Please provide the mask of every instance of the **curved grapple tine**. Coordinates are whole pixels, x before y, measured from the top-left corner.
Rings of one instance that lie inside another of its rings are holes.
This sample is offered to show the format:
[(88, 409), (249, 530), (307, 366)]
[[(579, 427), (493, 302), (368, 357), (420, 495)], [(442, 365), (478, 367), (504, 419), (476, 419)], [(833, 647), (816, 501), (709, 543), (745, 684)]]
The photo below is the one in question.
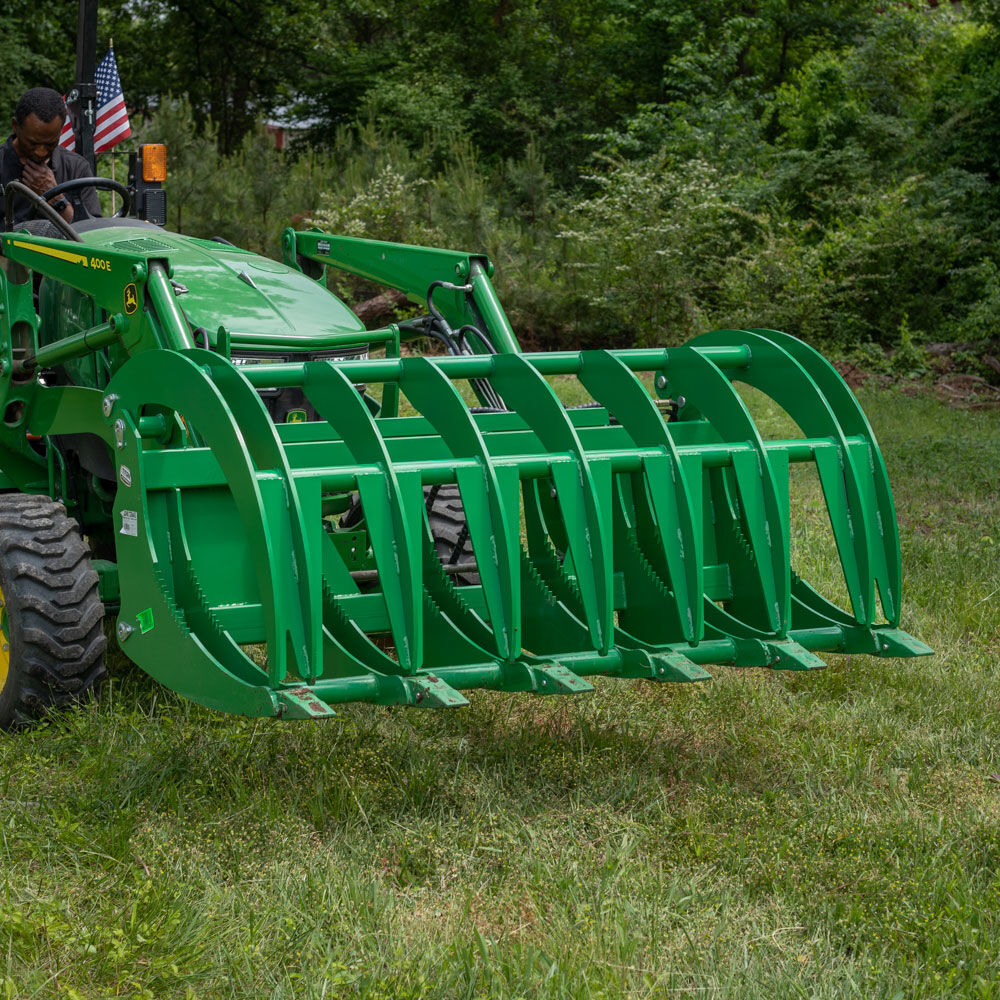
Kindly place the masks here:
[(663, 560), (668, 569), (668, 581), (684, 640), (694, 644), (702, 638), (704, 627), (702, 566), (703, 558), (701, 507), (694, 504), (687, 476), (673, 440), (655, 403), (632, 372), (610, 352), (585, 352), (578, 377), (583, 386), (613, 415), (629, 434), (635, 445), (642, 449), (654, 449), (659, 453), (641, 458), (642, 496), (633, 495), (633, 502), (646, 502), (658, 531)]
[(793, 357), (814, 382), (835, 415), (846, 436), (859, 440), (851, 446), (864, 491), (864, 509), (868, 512), (869, 542), (872, 569), (886, 620), (893, 626), (898, 626), (901, 603), (901, 555), (897, 517), (884, 459), (869, 422), (855, 396), (834, 366), (807, 344), (785, 333), (764, 329), (747, 331), (762, 335)]
[[(729, 517), (739, 521), (751, 559), (747, 566), (754, 577), (760, 600), (752, 602), (751, 595), (737, 595), (748, 608), (755, 604), (763, 620), (746, 622), (756, 630), (782, 636), (789, 626), (791, 606), (787, 504), (783, 499), (761, 437), (751, 416), (726, 375), (708, 355), (688, 345), (669, 351), (669, 392), (686, 400), (708, 423), (711, 429), (728, 449), (728, 468), (732, 489), (728, 499), (715, 495), (714, 516), (718, 519)], [(733, 563), (741, 557), (734, 551), (727, 554)], [(697, 459), (699, 452), (695, 447), (690, 454)]]
[[(846, 584), (857, 624), (870, 625), (875, 621), (874, 577), (871, 569), (879, 546), (873, 545), (874, 536), (863, 470), (869, 466), (868, 454), (859, 464), (857, 452), (848, 441), (835, 413), (820, 388), (790, 352), (762, 334), (749, 331), (717, 331), (694, 339), (691, 347), (731, 345), (736, 338), (750, 348), (751, 360), (748, 366), (735, 372), (734, 379), (762, 391), (783, 408), (808, 438), (824, 439), (828, 443), (814, 448), (812, 453), (824, 494)], [(782, 485), (787, 496), (787, 462), (783, 462), (780, 474), (786, 477)], [(780, 455), (771, 452), (770, 457), (778, 479), (775, 461)]]
[(571, 419), (548, 383), (524, 357), (517, 355), (494, 356), (490, 382), (500, 393), (508, 407), (522, 418), (552, 459), (551, 473), (586, 622), (595, 648), (604, 654), (610, 649), (613, 632), (611, 521), (611, 467), (606, 461), (589, 461)]
[(464, 465), (458, 469), (456, 478), (477, 564), (496, 648), (494, 655), (504, 660), (513, 660), (520, 652), (520, 576), (518, 570), (517, 478), (515, 469), (498, 470), (491, 461), (487, 447), (472, 415), (451, 380), (426, 358), (411, 358), (405, 360), (400, 387), (409, 400), (434, 426), (455, 459), (473, 461), (472, 467)]
[(391, 632), (403, 673), (415, 673), (423, 664), (423, 650), (421, 601), (422, 593), (420, 537), (423, 496), (419, 477), (401, 477), (397, 472), (371, 414), (353, 385), (339, 369), (326, 362), (310, 362), (305, 367), (304, 392), (317, 412), (335, 428), (349, 447), (356, 464), (362, 468), (357, 474), (356, 483), (368, 526), (370, 542), (379, 574)]
[[(203, 705), (248, 714), (276, 714), (281, 710), (274, 691), (290, 672), (309, 680), (319, 674), (321, 659), (320, 568), (304, 529), (308, 507), (301, 504), (285, 454), (260, 399), (223, 360), (205, 350), (182, 352), (150, 352), (138, 355), (120, 369), (109, 388), (117, 407), (112, 417), (121, 422), (122, 445), (116, 451), (121, 486), (116, 497), (117, 551), (122, 594), (120, 622), (142, 622), (138, 629), (128, 626), (129, 655), (157, 680)], [(250, 614), (259, 622), (260, 636), (268, 648), (267, 670), (262, 669), (239, 647), (239, 621), (222, 622), (206, 589), (208, 573), (219, 591), (225, 583), (225, 567), (208, 567), (199, 547), (200, 540), (217, 527), (219, 513), (241, 525), (250, 561), (245, 577), (254, 581)], [(147, 405), (181, 411), (188, 425), (197, 429), (219, 477), (206, 489), (187, 491), (187, 485), (203, 485), (185, 462), (172, 466), (170, 452), (144, 451), (137, 417)], [(204, 504), (199, 493), (210, 494), (211, 504)]]

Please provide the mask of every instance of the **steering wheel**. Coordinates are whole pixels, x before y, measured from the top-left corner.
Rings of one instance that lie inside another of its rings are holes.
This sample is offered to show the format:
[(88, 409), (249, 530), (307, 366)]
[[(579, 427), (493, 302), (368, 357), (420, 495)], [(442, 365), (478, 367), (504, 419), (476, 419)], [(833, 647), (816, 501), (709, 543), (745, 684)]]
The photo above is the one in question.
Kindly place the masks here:
[[(112, 217), (117, 218), (126, 216), (131, 208), (132, 197), (128, 187), (112, 179), (101, 177), (79, 177), (62, 182), (51, 188), (40, 196), (46, 203), (53, 197), (59, 194), (89, 187), (114, 191), (122, 197), (122, 208)], [(81, 200), (80, 205), (83, 211), (83, 218), (88, 219), (92, 217)]]

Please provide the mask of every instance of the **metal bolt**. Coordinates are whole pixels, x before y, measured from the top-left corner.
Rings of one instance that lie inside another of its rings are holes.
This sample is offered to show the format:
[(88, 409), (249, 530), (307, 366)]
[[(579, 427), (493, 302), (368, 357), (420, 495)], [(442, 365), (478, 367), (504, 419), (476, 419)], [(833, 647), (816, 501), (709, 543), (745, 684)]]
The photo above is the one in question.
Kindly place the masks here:
[(544, 679), (541, 680), (541, 685), (542, 687), (546, 687), (547, 685), (547, 681)]
[(889, 647), (888, 648), (888, 644), (883, 644), (882, 646), (882, 650), (885, 651), (887, 651)]
[(2, 648), (3, 651), (5, 652), (9, 651), (9, 644), (7, 643), (3, 643)]
[(554, 499), (555, 498), (557, 497), (557, 491), (555, 487), (550, 488), (550, 497)]
[(665, 375), (660, 375), (656, 377), (655, 383), (657, 390), (663, 390), (667, 389), (668, 381)]
[(125, 422), (119, 418), (114, 425), (114, 433), (117, 446), (119, 450), (124, 449)]
[(686, 404), (686, 397), (679, 395), (676, 401), (678, 410), (683, 408)]
[(112, 413), (114, 406), (118, 399), (118, 395), (113, 393), (105, 396), (102, 403), (102, 407), (105, 417), (110, 417)]
[(659, 674), (662, 675), (665, 673), (665, 668), (661, 667), (659, 669)]
[(132, 626), (126, 622), (120, 621), (117, 627), (117, 633), (119, 642), (125, 642), (130, 637), (134, 630)]

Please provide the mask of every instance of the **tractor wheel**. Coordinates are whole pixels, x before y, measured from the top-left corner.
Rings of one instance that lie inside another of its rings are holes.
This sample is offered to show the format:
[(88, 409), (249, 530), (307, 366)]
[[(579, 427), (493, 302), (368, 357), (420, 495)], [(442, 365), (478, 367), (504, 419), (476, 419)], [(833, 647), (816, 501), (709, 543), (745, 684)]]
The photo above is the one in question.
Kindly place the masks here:
[[(446, 570), (450, 566), (470, 566), (475, 560), (466, 519), (457, 484), (440, 484), (425, 489), (425, 501), (429, 524), (436, 551)], [(454, 585), (480, 585), (480, 576), (473, 565), (462, 572), (449, 574)]]
[(98, 596), (98, 576), (90, 565), (89, 553), (76, 521), (68, 517), (63, 506), (43, 496), (0, 494), (0, 709), (0, 729), (14, 729), (34, 724), (52, 710), (79, 702), (96, 690), (106, 674), (104, 659), (106, 640), (103, 630), (104, 608)]

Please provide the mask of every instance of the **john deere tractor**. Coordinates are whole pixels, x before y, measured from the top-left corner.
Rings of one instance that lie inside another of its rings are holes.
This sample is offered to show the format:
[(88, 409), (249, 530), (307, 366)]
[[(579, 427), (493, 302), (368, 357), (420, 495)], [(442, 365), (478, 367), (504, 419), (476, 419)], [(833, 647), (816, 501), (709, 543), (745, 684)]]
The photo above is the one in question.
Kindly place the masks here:
[[(126, 655), (161, 683), (208, 707), (251, 716), (324, 717), (346, 702), (459, 707), (472, 687), (555, 695), (587, 691), (598, 674), (660, 682), (706, 680), (711, 663), (799, 670), (821, 667), (824, 650), (903, 658), (931, 652), (900, 629), (901, 562), (896, 517), (883, 459), (861, 407), (833, 367), (801, 340), (770, 330), (715, 331), (676, 348), (523, 353), (491, 283), (493, 264), (481, 254), (286, 230), (281, 263), (228, 244), (170, 233), (151, 220), (163, 217), (156, 150), (137, 156), (120, 214), (66, 224), (38, 197), (12, 183), (5, 194), (35, 198), (39, 219), (0, 235), (0, 582), (1, 589), (0, 726), (15, 727), (91, 693), (104, 676), (105, 624)], [(814, 465), (826, 503), (848, 607), (838, 608), (791, 569), (789, 467)], [(425, 311), (419, 318), (370, 330), (325, 285), (330, 267), (400, 291)], [(799, 428), (788, 440), (763, 438), (736, 386), (749, 386), (774, 400)], [(576, 381), (590, 402), (569, 409), (553, 389), (554, 376)], [(407, 343), (436, 343), (441, 353), (420, 356)]]

